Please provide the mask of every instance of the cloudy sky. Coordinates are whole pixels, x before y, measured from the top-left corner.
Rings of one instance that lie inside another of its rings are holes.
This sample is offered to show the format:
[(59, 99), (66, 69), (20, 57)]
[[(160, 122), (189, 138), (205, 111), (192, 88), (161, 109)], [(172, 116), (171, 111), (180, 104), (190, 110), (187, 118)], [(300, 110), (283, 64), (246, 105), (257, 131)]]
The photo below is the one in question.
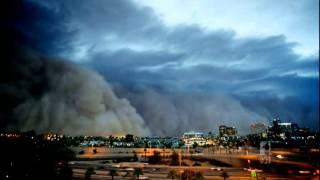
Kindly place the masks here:
[[(261, 0), (257, 1), (245, 0), (188, 0), (96, 0), (92, 1), (80, 0), (76, 4), (71, 0), (52, 1), (28, 0), (24, 10), (29, 15), (17, 24), (26, 37), (26, 41), (33, 49), (52, 57), (57, 57), (80, 64), (99, 73), (110, 83), (118, 96), (127, 98), (156, 134), (173, 134), (193, 129), (203, 131), (216, 131), (218, 125), (222, 123), (233, 126), (241, 126), (242, 131), (247, 131), (247, 123), (260, 122), (268, 123), (273, 117), (278, 116), (285, 121), (297, 122), (302, 126), (308, 126), (314, 128), (318, 126), (319, 110), (319, 0), (294, 1), (290, 0)], [(164, 124), (166, 128), (158, 128)]]

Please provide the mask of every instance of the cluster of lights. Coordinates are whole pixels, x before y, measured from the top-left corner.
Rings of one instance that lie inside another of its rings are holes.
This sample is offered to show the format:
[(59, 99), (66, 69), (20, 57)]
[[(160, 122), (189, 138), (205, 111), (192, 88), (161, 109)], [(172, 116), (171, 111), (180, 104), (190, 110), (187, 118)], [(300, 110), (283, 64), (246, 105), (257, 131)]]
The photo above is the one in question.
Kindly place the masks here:
[(16, 138), (20, 137), (20, 135), (15, 133), (1, 133), (0, 136), (3, 137), (12, 138)]
[(49, 141), (58, 141), (63, 138), (63, 135), (53, 134), (47, 134), (45, 137), (46, 140)]
[(88, 139), (92, 139), (96, 136), (86, 136), (85, 134), (84, 138), (85, 140)]

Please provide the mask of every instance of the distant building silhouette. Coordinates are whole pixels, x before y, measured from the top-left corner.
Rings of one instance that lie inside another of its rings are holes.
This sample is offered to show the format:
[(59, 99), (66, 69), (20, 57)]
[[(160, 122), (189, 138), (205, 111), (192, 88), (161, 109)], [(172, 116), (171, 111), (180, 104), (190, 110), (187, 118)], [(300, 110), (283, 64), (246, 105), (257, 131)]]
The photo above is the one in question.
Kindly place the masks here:
[(270, 133), (274, 136), (275, 136), (279, 137), (283, 139), (288, 137), (295, 138), (299, 138), (305, 136), (309, 133), (309, 129), (307, 128), (300, 128), (298, 125), (298, 124), (290, 122), (281, 122), (279, 118), (275, 118), (272, 123), (272, 125), (269, 129), (269, 133)]
[(250, 127), (250, 134), (261, 134), (266, 132), (267, 128), (265, 124), (261, 123), (253, 123), (255, 124), (251, 124)]
[(237, 134), (237, 129), (234, 127), (229, 127), (224, 125), (220, 125), (219, 128), (219, 135), (222, 136), (233, 136)]

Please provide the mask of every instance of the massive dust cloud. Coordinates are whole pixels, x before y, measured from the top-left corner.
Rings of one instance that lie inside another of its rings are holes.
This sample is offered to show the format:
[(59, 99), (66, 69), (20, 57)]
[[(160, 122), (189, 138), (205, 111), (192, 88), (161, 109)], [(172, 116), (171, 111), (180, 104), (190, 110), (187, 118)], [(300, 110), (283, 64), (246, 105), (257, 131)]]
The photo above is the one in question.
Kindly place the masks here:
[(258, 96), (254, 96), (250, 98), (246, 98), (241, 96), (203, 94), (191, 93), (183, 93), (165, 92), (149, 88), (145, 88), (138, 90), (129, 90), (126, 88), (116, 86), (115, 91), (119, 96), (128, 98), (137, 111), (145, 120), (152, 132), (158, 135), (180, 135), (184, 132), (192, 130), (201, 131), (207, 133), (209, 132), (218, 133), (218, 127), (221, 125), (233, 126), (237, 128), (239, 134), (246, 134), (250, 133), (250, 125), (256, 123), (262, 123), (267, 126), (271, 124), (274, 118), (279, 118), (283, 121), (296, 122), (302, 127), (312, 119), (319, 118), (318, 107), (310, 107), (305, 105), (299, 104), (296, 99), (290, 98), (285, 98), (281, 99), (272, 95)]
[[(27, 63), (17, 63), (14, 67), (26, 78), (20, 78), (10, 85), (9, 84), (7, 90), (16, 89), (16, 92), (11, 91), (11, 94), (17, 93), (21, 96), (25, 96), (23, 101), (14, 108), (12, 113), (15, 120), (8, 123), (9, 129), (22, 131), (35, 130), (40, 133), (52, 132), (55, 133), (61, 133), (73, 135), (121, 135), (129, 133), (137, 135), (150, 135), (149, 129), (145, 126), (144, 121), (136, 112), (134, 107), (132, 107), (127, 99), (119, 99), (114, 93), (111, 86), (98, 74), (88, 69), (83, 68), (78, 65), (57, 60), (44, 60), (34, 55), (30, 56), (24, 54), (24, 58)], [(34, 97), (30, 91), (35, 88), (43, 88), (43, 91)], [(29, 83), (30, 80), (34, 82), (43, 82), (41, 83)]]
[(153, 134), (154, 135), (169, 135), (176, 136), (186, 131), (195, 130), (207, 132), (211, 131), (216, 132), (219, 125), (227, 125), (237, 127), (240, 133), (248, 132), (249, 127), (247, 123), (241, 123), (244, 121), (252, 123), (257, 121), (267, 123), (267, 119), (259, 115), (242, 106), (240, 102), (234, 98), (225, 96), (208, 96), (192, 94), (168, 94), (162, 93), (149, 89), (143, 92), (132, 92), (127, 89), (121, 89), (116, 87), (115, 91), (123, 98), (118, 98), (115, 94), (110, 84), (101, 76), (97, 73), (91, 70), (76, 64), (59, 60), (54, 60), (42, 57), (33, 53), (23, 53), (17, 57), (20, 60), (14, 66), (19, 75), (17, 79), (8, 86), (11, 96), (16, 95), (23, 96), (21, 101), (13, 107), (12, 114), (14, 121), (8, 122), (8, 129), (25, 131), (32, 130), (39, 132), (47, 132), (62, 133), (74, 135), (110, 135), (125, 134), (130, 133), (141, 136)]
[(219, 125), (235, 126), (240, 134), (244, 134), (250, 132), (249, 128), (249, 124), (257, 122), (268, 124), (268, 119), (248, 109), (242, 105), (240, 101), (233, 97), (220, 95), (203, 95), (187, 93), (171, 93), (157, 92), (156, 90), (148, 89), (141, 92), (129, 93), (122, 89), (118, 89), (115, 91), (128, 98), (137, 109), (137, 110), (145, 120), (152, 132), (157, 135), (168, 135), (175, 136), (180, 135), (184, 132), (193, 130), (200, 131), (207, 133), (210, 132), (217, 133)]

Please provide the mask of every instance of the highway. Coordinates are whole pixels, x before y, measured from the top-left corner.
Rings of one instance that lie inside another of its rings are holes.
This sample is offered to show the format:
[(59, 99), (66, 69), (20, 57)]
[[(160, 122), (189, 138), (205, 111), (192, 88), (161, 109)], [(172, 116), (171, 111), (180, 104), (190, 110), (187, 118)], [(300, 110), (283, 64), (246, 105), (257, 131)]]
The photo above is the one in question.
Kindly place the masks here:
[[(221, 168), (221, 170), (214, 170), (209, 167), (194, 167), (186, 166), (182, 167), (178, 166), (154, 165), (148, 165), (143, 168), (143, 177), (148, 177), (148, 179), (168, 179), (167, 176), (168, 173), (171, 169), (175, 169), (178, 175), (177, 179), (179, 179), (179, 175), (186, 169), (191, 169), (196, 172), (197, 171), (201, 171), (204, 175), (205, 179), (223, 179), (222, 174), (223, 171), (226, 171), (229, 176), (229, 180), (236, 179), (246, 179), (251, 180), (250, 172), (245, 170), (241, 168)], [(92, 179), (111, 179), (111, 176), (108, 175), (110, 167), (105, 167), (103, 170), (101, 164), (93, 162), (85, 162), (81, 161), (72, 165), (73, 169), (73, 175), (75, 179), (84, 179), (85, 170), (89, 167), (94, 167), (96, 174), (92, 175)], [(305, 175), (282, 175), (274, 173), (259, 172), (257, 173), (259, 180), (264, 178), (270, 180), (294, 179), (301, 180), (309, 179), (314, 180), (319, 180), (319, 176)], [(133, 179), (133, 168), (116, 168), (117, 170), (118, 176), (115, 176), (114, 179)]]
[[(221, 170), (216, 170), (218, 165), (214, 166), (212, 165), (190, 166), (181, 166), (155, 165), (147, 165), (143, 166), (143, 175), (149, 179), (167, 179), (167, 175), (170, 170), (175, 169), (179, 176), (185, 169), (191, 169), (194, 171), (201, 171), (204, 175), (205, 179), (224, 179), (221, 175), (224, 170), (229, 175), (229, 179), (251, 179), (249, 171), (243, 169), (243, 167), (248, 166), (247, 161), (251, 159), (251, 166), (254, 162), (259, 164), (259, 155), (258, 151), (251, 151), (247, 154), (243, 151), (237, 151), (230, 154), (223, 151), (214, 153), (210, 153), (209, 151), (203, 151), (203, 153), (196, 153), (190, 154), (186, 152), (183, 153), (183, 157), (187, 159), (191, 158), (195, 159), (199, 158), (199, 160), (204, 159), (209, 160), (213, 159), (228, 164), (232, 164), (233, 167), (220, 167)], [(84, 173), (88, 167), (95, 167), (96, 174), (92, 176), (92, 179), (112, 179), (108, 174), (109, 168), (117, 168), (118, 175), (113, 179), (133, 179), (132, 170), (137, 167), (134, 163), (125, 167), (121, 167), (120, 163), (109, 163), (112, 161), (102, 159), (112, 159), (122, 157), (133, 157), (133, 151), (137, 153), (140, 160), (144, 160), (142, 155), (146, 154), (148, 156), (152, 155), (154, 150), (160, 150), (162, 149), (148, 149), (145, 153), (142, 148), (135, 148), (131, 149), (125, 148), (113, 149), (99, 148), (97, 154), (93, 154), (90, 149), (86, 149), (85, 153), (78, 156), (79, 159), (83, 159), (86, 161), (75, 161), (70, 164), (73, 169), (75, 179), (84, 179)], [(309, 163), (303, 162), (291, 161), (287, 158), (279, 159), (274, 156), (280, 153), (284, 158), (293, 153), (279, 150), (272, 153), (273, 155), (271, 159), (273, 165), (278, 164), (272, 167), (277, 171), (272, 171), (258, 172), (258, 179), (290, 179), (305, 180), (303, 179), (319, 180), (319, 176), (314, 176), (310, 174), (298, 174), (296, 169), (288, 175), (288, 171), (291, 171), (291, 167), (311, 169)], [(169, 156), (173, 151), (166, 149), (162, 151), (162, 155)], [(280, 171), (277, 167), (283, 168)], [(294, 155), (299, 156), (299, 153)], [(216, 169), (211, 169), (216, 167)]]

